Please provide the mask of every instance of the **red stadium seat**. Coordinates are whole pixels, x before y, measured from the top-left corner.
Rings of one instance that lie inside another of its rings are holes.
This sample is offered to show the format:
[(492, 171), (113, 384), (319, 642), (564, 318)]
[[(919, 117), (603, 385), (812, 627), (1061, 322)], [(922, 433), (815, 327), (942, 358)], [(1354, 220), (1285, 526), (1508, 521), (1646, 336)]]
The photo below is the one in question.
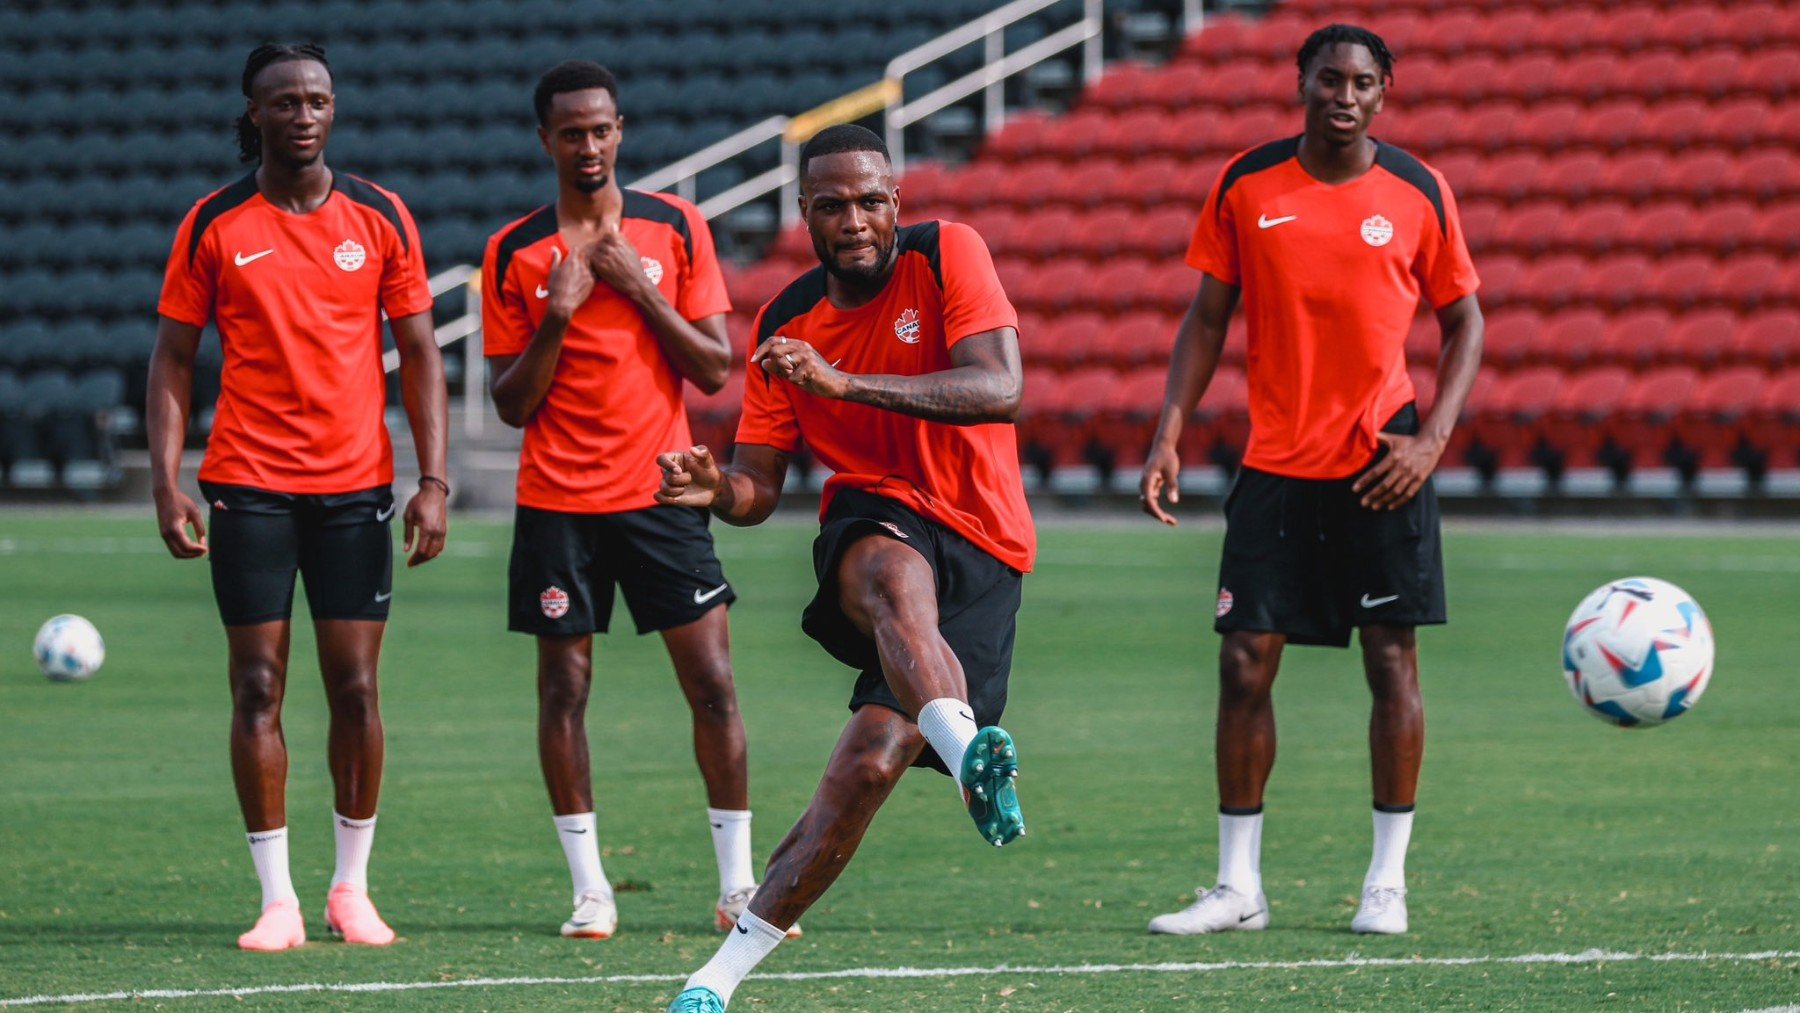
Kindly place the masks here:
[(1519, 257), (1508, 254), (1489, 255), (1478, 267), (1478, 274), (1482, 281), (1481, 298), (1484, 305), (1498, 306), (1508, 304), (1520, 298), (1518, 292), (1525, 266)]
[[(1082, 106), (1094, 106), (1104, 109), (1120, 109), (1134, 107), (1145, 102), (1146, 88), (1158, 75), (1155, 69), (1141, 62), (1130, 60), (1117, 60), (1106, 65), (1104, 75), (1096, 82), (1085, 89), (1081, 97)], [(1012, 128), (1012, 123), (997, 136), (1004, 137)]]
[(1589, 8), (1568, 8), (1559, 6), (1541, 14), (1522, 40), (1532, 49), (1568, 54), (1576, 52), (1596, 38), (1598, 26), (1605, 16), (1600, 10)]
[(1598, 309), (1583, 307), (1563, 312), (1547, 320), (1534, 344), (1532, 359), (1553, 360), (1567, 366), (1583, 365), (1597, 358), (1599, 347), (1607, 325), (1607, 317)]
[(1796, 294), (1789, 286), (1790, 279), (1784, 275), (1784, 263), (1772, 254), (1756, 253), (1716, 262), (1708, 282), (1706, 296), (1747, 311), (1757, 309), (1786, 297), (1790, 299)]
[(1710, 108), (1710, 114), (1695, 135), (1695, 143), (1742, 150), (1769, 138), (1767, 124), (1774, 114), (1774, 108), (1764, 96), (1736, 98)]
[(1033, 365), (1047, 365), (1061, 370), (1100, 362), (1098, 351), (1108, 326), (1107, 319), (1095, 311), (1078, 311), (1047, 316), (1041, 334), (1028, 345), (1021, 347)]
[[(1682, 93), (1716, 101), (1721, 100), (1737, 89), (1736, 67), (1744, 58), (1744, 54), (1734, 49), (1714, 48), (1699, 52), (1689, 52), (1676, 80), (1677, 86)], [(1689, 8), (1670, 17), (1671, 21), (1698, 14), (1708, 21), (1716, 20), (1716, 12), (1703, 8)]]
[(1480, 199), (1459, 205), (1459, 215), (1467, 244), (1473, 252), (1480, 253), (1496, 246), (1501, 222), (1505, 214), (1504, 206), (1495, 201)]
[[(1575, 143), (1589, 143), (1582, 131), (1586, 117), (1586, 108), (1570, 100), (1554, 99), (1527, 107), (1514, 125), (1513, 137), (1529, 146), (1549, 150), (1560, 150)], [(1537, 102), (1535, 98), (1526, 98), (1526, 102)], [(1532, 73), (1540, 73), (1534, 67)]]
[(1800, 153), (1779, 148), (1766, 148), (1743, 155), (1731, 165), (1729, 181), (1724, 188), (1731, 192), (1760, 203), (1765, 203), (1781, 198), (1792, 199), (1796, 192), (1800, 192)]
[(1009, 119), (1001, 130), (988, 138), (982, 148), (982, 155), (1012, 162), (1039, 156), (1045, 149), (1044, 138), (1055, 129), (1056, 120), (1042, 112), (1030, 110), (1018, 114)]
[(1608, 318), (1592, 352), (1595, 362), (1639, 366), (1666, 356), (1674, 323), (1673, 315), (1660, 307), (1646, 307)]
[(1800, 369), (1791, 369), (1772, 378), (1763, 388), (1744, 425), (1744, 433), (1749, 443), (1767, 456), (1768, 466), (1772, 468), (1792, 468), (1800, 464)]
[(1606, 426), (1607, 439), (1629, 462), (1633, 469), (1660, 467), (1665, 464), (1675, 422), (1697, 390), (1700, 374), (1691, 367), (1671, 366), (1654, 370), (1636, 379)]
[(1534, 190), (1536, 182), (1547, 166), (1545, 156), (1537, 152), (1509, 152), (1494, 158), (1483, 160), (1469, 183), (1471, 196), (1477, 195), (1509, 202), (1516, 202)]
[[(1561, 62), (1549, 53), (1531, 52), (1514, 56), (1503, 64), (1499, 79), (1493, 88), (1497, 95), (1517, 102), (1536, 103), (1553, 94), (1553, 84)], [(1576, 108), (1574, 102), (1560, 102), (1556, 104)]]
[(1098, 346), (1105, 360), (1122, 369), (1152, 366), (1166, 368), (1179, 318), (1156, 310), (1138, 310), (1109, 319), (1104, 326)]
[(1648, 109), (1637, 125), (1637, 138), (1642, 142), (1677, 150), (1692, 146), (1705, 132), (1713, 117), (1712, 109), (1701, 98), (1685, 97), (1656, 105)]
[(1472, 439), (1496, 455), (1498, 465), (1503, 468), (1518, 468), (1528, 464), (1533, 450), (1541, 437), (1542, 420), (1547, 415), (1564, 380), (1564, 373), (1555, 367), (1539, 366), (1513, 372), (1496, 384), (1471, 421)]
[(1684, 309), (1699, 303), (1706, 295), (1713, 264), (1711, 259), (1701, 254), (1689, 253), (1661, 259), (1649, 278), (1649, 296), (1672, 308)]
[(1732, 335), (1737, 331), (1739, 323), (1736, 314), (1729, 310), (1715, 308), (1700, 310), (1682, 315), (1676, 319), (1667, 337), (1667, 344), (1658, 358), (1675, 363), (1703, 366), (1717, 362), (1724, 354)]
[(1609, 161), (1598, 153), (1589, 151), (1564, 154), (1549, 161), (1537, 184), (1539, 190), (1572, 203), (1584, 201), (1603, 187), (1609, 167)]
[[(1534, 309), (1509, 307), (1487, 314), (1483, 355), (1484, 361), (1512, 368), (1533, 358), (1538, 347), (1538, 337), (1544, 328), (1544, 316)], [(1412, 356), (1409, 348), (1409, 360), (1420, 361)]]
[(1664, 199), (1637, 207), (1629, 218), (1620, 239), (1622, 245), (1635, 251), (1659, 255), (1669, 253), (1679, 246), (1693, 215), (1692, 205), (1684, 201), (1673, 199)]
[(690, 384), (684, 386), (683, 397), (688, 410), (691, 433), (696, 444), (706, 446), (723, 459), (735, 441), (736, 428), (743, 400), (744, 374), (741, 369), (733, 369), (728, 375), (726, 385), (717, 393), (707, 397)]
[(1669, 173), (1660, 180), (1660, 189), (1665, 195), (1684, 196), (1696, 200), (1707, 200), (1731, 188), (1738, 168), (1731, 156), (1722, 151), (1708, 149), (1683, 153), (1675, 161)]
[(1539, 201), (1515, 206), (1499, 218), (1496, 224), (1495, 240), (1499, 246), (1521, 255), (1538, 256), (1556, 245), (1557, 234), (1568, 214), (1563, 204), (1544, 201)]
[(1622, 237), (1630, 223), (1633, 213), (1625, 202), (1613, 200), (1586, 201), (1560, 224), (1557, 237), (1560, 245), (1591, 255), (1603, 255), (1611, 252), (1621, 244)]
[(1146, 368), (1119, 373), (1098, 392), (1098, 409), (1090, 426), (1089, 439), (1110, 455), (1115, 469), (1139, 471), (1160, 417), (1166, 381), (1163, 369)]
[(1560, 388), (1548, 414), (1548, 419), (1542, 431), (1546, 442), (1566, 467), (1585, 468), (1595, 466), (1604, 437), (1604, 423), (1617, 411), (1632, 383), (1631, 375), (1625, 368), (1604, 367), (1575, 373)]
[(1734, 361), (1767, 365), (1776, 367), (1789, 366), (1800, 361), (1800, 309), (1781, 308), (1761, 312), (1745, 318), (1736, 332), (1732, 335), (1725, 356)]
[(1200, 401), (1184, 427), (1177, 446), (1185, 466), (1197, 466), (1219, 459), (1219, 451), (1226, 451), (1234, 461), (1242, 452), (1248, 438), (1248, 387), (1244, 372), (1234, 367), (1222, 366), (1215, 373)]
[(1660, 191), (1663, 177), (1672, 172), (1674, 161), (1668, 154), (1660, 151), (1633, 151), (1613, 158), (1604, 185), (1603, 193), (1635, 203), (1640, 203)]
[(1768, 381), (1768, 374), (1752, 367), (1732, 367), (1705, 376), (1680, 415), (1674, 435), (1677, 446), (1676, 454), (1691, 454), (1692, 463), (1700, 468), (1719, 469), (1733, 466), (1741, 461), (1740, 446), (1747, 442), (1746, 425), (1752, 410)]
[(1587, 261), (1575, 254), (1561, 253), (1528, 260), (1518, 290), (1519, 298), (1545, 309), (1559, 308), (1575, 300), (1580, 289), (1580, 278), (1591, 269)]
[(1592, 104), (1584, 107), (1576, 135), (1588, 144), (1613, 152), (1639, 141), (1644, 137), (1640, 124), (1645, 120), (1644, 103), (1629, 99), (1613, 99)]
[(1800, 94), (1800, 47), (1767, 50), (1747, 56), (1736, 63), (1734, 84), (1736, 91), (1767, 95), (1777, 99), (1784, 99)]
[(1759, 215), (1758, 209), (1748, 201), (1728, 201), (1709, 205), (1687, 219), (1678, 238), (1680, 246), (1725, 254), (1733, 253), (1750, 242), (1755, 231)]

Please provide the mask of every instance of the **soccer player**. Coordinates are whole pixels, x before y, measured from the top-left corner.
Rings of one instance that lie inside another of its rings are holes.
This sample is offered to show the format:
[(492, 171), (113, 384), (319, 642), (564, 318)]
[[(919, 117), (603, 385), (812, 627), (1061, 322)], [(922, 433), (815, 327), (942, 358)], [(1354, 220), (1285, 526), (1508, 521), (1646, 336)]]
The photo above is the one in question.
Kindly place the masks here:
[(573, 882), (574, 912), (560, 930), (567, 937), (607, 939), (617, 930), (617, 905), (601, 864), (584, 716), (591, 686), (593, 633), (608, 631), (617, 583), (640, 633), (660, 632), (692, 713), (692, 742), (706, 787), (721, 888), (714, 921), (728, 932), (756, 889), (750, 847), (746, 746), (729, 657), (727, 607), (736, 597), (715, 554), (705, 510), (657, 504), (656, 453), (692, 439), (680, 391), (685, 381), (716, 392), (726, 381), (731, 355), (724, 320), (730, 308), (708, 225), (692, 204), (674, 197), (622, 189), (614, 173), (624, 127), (614, 75), (596, 64), (571, 60), (545, 72), (534, 92), (540, 142), (557, 169), (558, 199), (499, 230), (488, 243), (483, 274), (484, 338), (496, 408), (509, 425), (524, 427), (510, 574), (509, 627), (536, 636), (540, 761)]
[[(1179, 432), (1213, 375), (1233, 310), (1242, 298), (1248, 327), (1251, 433), (1242, 468), (1228, 497), (1215, 626), (1222, 636), (1216, 748), (1220, 837), (1218, 882), (1185, 910), (1153, 919), (1150, 932), (1184, 934), (1267, 927), (1269, 915), (1259, 872), (1263, 797), (1275, 755), (1275, 725), (1270, 693), (1285, 643), (1345, 646), (1357, 628), (1373, 707), (1370, 729), (1374, 808), (1374, 852), (1352, 927), (1356, 932), (1399, 933), (1408, 929), (1403, 870), (1424, 743), (1414, 627), (1446, 621), (1438, 510), (1430, 479), (1478, 371), (1483, 328), (1473, 271), (1449, 185), (1416, 157), (1367, 136), (1392, 77), (1393, 57), (1379, 36), (1360, 28), (1334, 24), (1311, 34), (1297, 53), (1304, 133), (1249, 150), (1229, 162), (1202, 209), (1186, 260), (1204, 274), (1196, 297), (1177, 334), (1163, 410), (1140, 483), (1144, 511), (1173, 526), (1161, 500), (1177, 501)], [(1436, 312), (1443, 335), (1435, 403), (1421, 420), (1406, 368), (1404, 342), (1422, 291)]]
[[(296, 571), (304, 578), (331, 715), (328, 752), (335, 789), (336, 867), (326, 905), (326, 928), (353, 943), (384, 946), (395, 938), (368, 898), (367, 872), (385, 749), (377, 695), (377, 662), (393, 589), (393, 455), (384, 419), (381, 318), (385, 311), (401, 358), (401, 386), (422, 476), (402, 515), (409, 567), (438, 556), (446, 539), (446, 392), (417, 229), (399, 197), (364, 180), (329, 168), (322, 157), (334, 120), (333, 80), (323, 50), (311, 45), (262, 45), (250, 53), (241, 79), (247, 107), (237, 124), (241, 158), (257, 170), (200, 200), (180, 224), (168, 262), (150, 371), (147, 422), (160, 534), (176, 559), (209, 556), (216, 602), (227, 633), (233, 712), (230, 740), (234, 780), (263, 894), (262, 915), (238, 945), (254, 951), (300, 946), (306, 934), (289, 871), (285, 787), (288, 759), (281, 725)], [(225, 357), (221, 391), (199, 478), (211, 524), (179, 486), (178, 469), (189, 416), (194, 359), (202, 328), (216, 322)]]
[(910, 765), (954, 772), (966, 806), (985, 839), (999, 847), (1025, 832), (1012, 784), (1017, 765), (1011, 738), (997, 724), (1005, 706), (1022, 576), (1033, 565), (1036, 535), (1023, 493), (1013, 425), (1023, 389), (1016, 320), (981, 238), (965, 225), (933, 220), (897, 229), (899, 199), (884, 143), (866, 128), (838, 125), (816, 135), (800, 152), (801, 210), (821, 264), (789, 285), (759, 312), (734, 460), (721, 467), (704, 446), (662, 454), (660, 502), (704, 507), (737, 526), (761, 523), (777, 506), (791, 453), (803, 442), (832, 476), (826, 484), (813, 558), (820, 589), (803, 613), (802, 628), (836, 658), (861, 672), (849, 697), (852, 712), (809, 807), (772, 856), (762, 889), (717, 954), (690, 979), (671, 1010), (722, 1010), (739, 983), (844, 870), (880, 805)]

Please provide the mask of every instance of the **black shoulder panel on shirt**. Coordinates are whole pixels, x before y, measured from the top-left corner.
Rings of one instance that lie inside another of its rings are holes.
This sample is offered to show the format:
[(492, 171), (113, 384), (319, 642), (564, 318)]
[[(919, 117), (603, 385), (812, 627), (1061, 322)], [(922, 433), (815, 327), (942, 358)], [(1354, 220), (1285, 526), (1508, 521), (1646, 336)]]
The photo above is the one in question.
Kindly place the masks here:
[(804, 315), (826, 297), (826, 275), (823, 265), (813, 268), (786, 286), (771, 302), (763, 314), (756, 338), (758, 345), (773, 337), (778, 330), (794, 319)]
[(558, 228), (554, 205), (545, 205), (513, 226), (503, 233), (497, 248), (492, 291), (497, 292), (502, 290), (510, 261), (519, 250), (526, 248), (556, 233)]
[(1429, 200), (1434, 209), (1441, 232), (1447, 232), (1446, 213), (1441, 189), (1436, 178), (1420, 160), (1402, 149), (1385, 143), (1378, 142), (1376, 164), (1417, 189)]
[(410, 250), (410, 240), (402, 222), (398, 207), (392, 199), (377, 189), (366, 180), (341, 171), (333, 171), (333, 189), (342, 193), (351, 200), (377, 211), (391, 224), (399, 237), (404, 249)]
[(622, 217), (640, 218), (659, 222), (669, 226), (682, 237), (687, 255), (691, 263), (693, 255), (693, 239), (687, 219), (680, 209), (646, 193), (625, 188), (623, 195)]
[(939, 289), (943, 289), (943, 277), (940, 247), (940, 220), (930, 220), (897, 229), (896, 241), (899, 252), (915, 251), (925, 256), (931, 268)]
[(218, 217), (249, 200), (258, 193), (254, 171), (235, 183), (219, 191), (204, 201), (196, 214), (190, 235), (189, 249), (187, 254), (190, 267), (198, 246), (205, 232)]
[(1246, 152), (1227, 168), (1219, 187), (1216, 214), (1222, 213), (1225, 195), (1237, 180), (1247, 175), (1269, 169), (1297, 156), (1300, 138), (1296, 136), (1271, 142)]

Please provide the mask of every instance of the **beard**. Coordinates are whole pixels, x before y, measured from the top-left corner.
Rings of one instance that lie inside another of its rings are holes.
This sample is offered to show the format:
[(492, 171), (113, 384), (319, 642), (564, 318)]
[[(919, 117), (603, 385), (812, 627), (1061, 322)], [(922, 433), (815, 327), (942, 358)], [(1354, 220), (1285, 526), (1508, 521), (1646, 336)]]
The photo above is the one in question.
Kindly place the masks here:
[(610, 174), (602, 174), (597, 176), (579, 177), (575, 180), (574, 184), (577, 189), (584, 193), (592, 194), (606, 188), (610, 180)]
[(815, 252), (827, 273), (844, 281), (859, 283), (877, 280), (885, 275), (893, 264), (896, 241), (891, 235), (885, 245), (879, 245), (875, 247), (879, 255), (874, 262), (867, 266), (846, 267), (840, 264), (835, 256), (823, 247), (822, 243), (815, 240)]

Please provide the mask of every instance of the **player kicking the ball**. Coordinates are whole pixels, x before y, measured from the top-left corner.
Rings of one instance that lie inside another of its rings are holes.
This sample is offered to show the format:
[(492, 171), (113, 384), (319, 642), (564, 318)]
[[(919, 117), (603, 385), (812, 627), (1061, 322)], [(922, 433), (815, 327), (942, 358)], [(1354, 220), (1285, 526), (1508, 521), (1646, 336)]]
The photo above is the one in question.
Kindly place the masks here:
[(839, 125), (814, 136), (800, 153), (801, 209), (821, 264), (788, 286), (760, 312), (734, 459), (722, 467), (704, 446), (662, 454), (660, 502), (705, 507), (733, 525), (760, 524), (778, 505), (790, 454), (803, 442), (830, 472), (813, 557), (820, 589), (803, 614), (802, 628), (835, 657), (861, 672), (850, 697), (851, 715), (810, 805), (771, 858), (761, 889), (725, 945), (688, 982), (670, 1010), (714, 1012), (846, 868), (876, 811), (909, 766), (928, 766), (955, 776), (983, 839), (999, 847), (1025, 832), (1011, 780), (1017, 770), (1011, 738), (1001, 729), (1022, 581), (1035, 555), (1035, 531), (1023, 494), (1013, 425), (1023, 388), (1015, 317), (981, 238), (965, 225), (932, 221), (897, 229), (898, 197), (884, 143), (866, 128)]
[(705, 510), (657, 504), (656, 453), (692, 439), (680, 392), (685, 381), (715, 392), (726, 380), (731, 357), (724, 320), (730, 308), (708, 225), (692, 204), (670, 196), (623, 190), (613, 172), (623, 131), (614, 76), (597, 64), (573, 60), (546, 71), (534, 92), (541, 144), (557, 168), (558, 199), (503, 228), (489, 242), (483, 273), (484, 343), (491, 362), (493, 399), (504, 421), (523, 428), (509, 594), (509, 627), (536, 636), (540, 761), (573, 883), (574, 911), (560, 931), (567, 937), (606, 939), (619, 922), (613, 891), (602, 869), (584, 720), (592, 679), (593, 634), (607, 631), (617, 583), (640, 633), (660, 632), (691, 710), (694, 749), (706, 786), (721, 889), (714, 922), (728, 931), (754, 892), (745, 737), (730, 664), (727, 607), (736, 598), (716, 556)]
[[(173, 556), (187, 559), (209, 554), (215, 598), (227, 633), (233, 712), (230, 741), (234, 780), (263, 897), (262, 916), (238, 944), (249, 950), (282, 950), (305, 942), (302, 917), (289, 872), (285, 788), (288, 760), (281, 724), (296, 570), (304, 579), (331, 716), (328, 753), (335, 789), (337, 865), (326, 907), (326, 927), (349, 942), (384, 946), (395, 938), (368, 898), (366, 878), (385, 752), (377, 690), (377, 664), (392, 595), (392, 451), (384, 418), (381, 315), (385, 310), (400, 355), (402, 390), (423, 477), (403, 513), (410, 566), (438, 555), (446, 534), (446, 394), (419, 237), (409, 214), (396, 195), (326, 166), (323, 157), (336, 107), (324, 51), (312, 46), (265, 45), (251, 52), (242, 78), (248, 108), (239, 121), (240, 156), (260, 168), (195, 204), (176, 235), (158, 308), (160, 317), (149, 379), (147, 422), (159, 529)], [(197, 504), (179, 488), (179, 463), (189, 415), (195, 351), (206, 323), (216, 322), (225, 357), (221, 391), (199, 478), (210, 512), (210, 546)]]
[[(1263, 792), (1275, 759), (1275, 723), (1270, 693), (1285, 643), (1345, 646), (1356, 628), (1374, 704), (1370, 727), (1374, 806), (1374, 852), (1352, 927), (1358, 933), (1403, 933), (1408, 927), (1403, 868), (1424, 746), (1414, 627), (1446, 621), (1437, 502), (1430, 479), (1478, 371), (1483, 329), (1473, 270), (1449, 187), (1441, 175), (1409, 154), (1366, 136), (1392, 75), (1392, 56), (1380, 38), (1360, 28), (1334, 24), (1310, 35), (1297, 54), (1305, 133), (1244, 152), (1227, 165), (1201, 212), (1187, 260), (1205, 276), (1177, 336), (1160, 424), (1146, 462), (1141, 486), (1144, 511), (1171, 525), (1160, 498), (1176, 499), (1180, 429), (1213, 375), (1233, 309), (1242, 297), (1249, 331), (1251, 434), (1242, 467), (1228, 499), (1215, 628), (1222, 636), (1216, 747), (1220, 811), (1219, 879), (1187, 909), (1153, 919), (1150, 932), (1184, 934), (1263, 928), (1269, 923), (1260, 870)], [(1435, 402), (1421, 421), (1406, 368), (1404, 342), (1422, 290), (1436, 311), (1444, 337)]]

